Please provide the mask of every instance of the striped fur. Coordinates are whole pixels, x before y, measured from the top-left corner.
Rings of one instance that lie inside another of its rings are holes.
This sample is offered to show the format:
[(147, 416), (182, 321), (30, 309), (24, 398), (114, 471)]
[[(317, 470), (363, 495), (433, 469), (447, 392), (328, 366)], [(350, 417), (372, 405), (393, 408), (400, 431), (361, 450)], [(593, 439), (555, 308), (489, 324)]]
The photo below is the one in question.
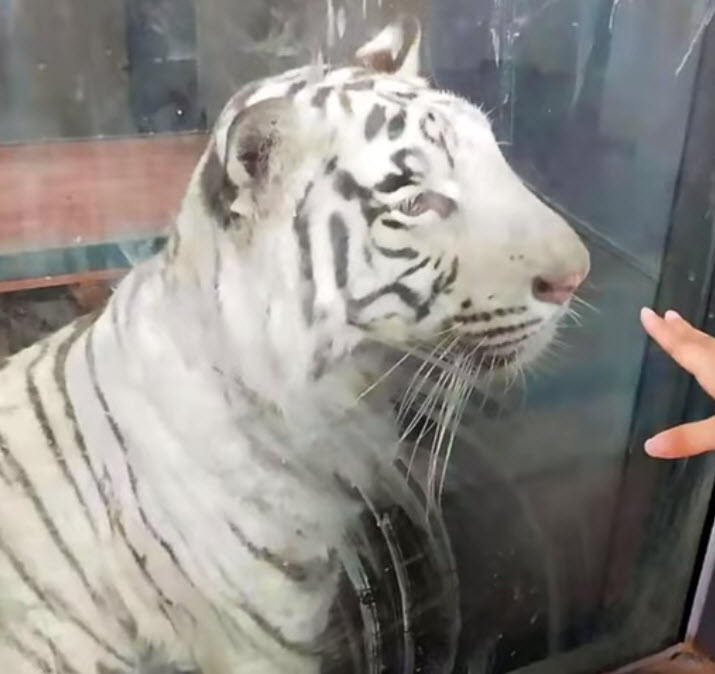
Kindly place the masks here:
[[(381, 491), (407, 510), (413, 507), (395, 464), (400, 434), (389, 410), (389, 392), (370, 391), (384, 365), (368, 344), (411, 345), (429, 343), (449, 329), (484, 361), (528, 361), (545, 348), (564, 309), (534, 298), (531, 279), (554, 272), (586, 273), (588, 254), (564, 222), (526, 191), (503, 160), (483, 115), (463, 100), (432, 89), (415, 75), (420, 29), (410, 20), (389, 28), (358, 52), (359, 66), (337, 69), (309, 67), (247, 86), (226, 105), (192, 179), (166, 249), (127, 275), (101, 314), (76, 323), (3, 363), (0, 379), (0, 671), (17, 673), (126, 674), (173, 672), (264, 674), (318, 672), (341, 565), (351, 558), (346, 534), (362, 510), (347, 485), (355, 485), (366, 498)], [(447, 673), (453, 653), (442, 658)]]

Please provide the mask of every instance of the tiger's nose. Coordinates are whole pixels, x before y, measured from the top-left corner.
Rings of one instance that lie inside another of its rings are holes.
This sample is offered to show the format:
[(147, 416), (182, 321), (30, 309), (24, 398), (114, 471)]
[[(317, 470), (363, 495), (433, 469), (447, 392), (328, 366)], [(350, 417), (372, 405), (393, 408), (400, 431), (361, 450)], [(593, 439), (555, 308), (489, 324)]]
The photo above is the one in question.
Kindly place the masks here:
[(536, 299), (545, 302), (558, 305), (564, 304), (570, 300), (585, 278), (585, 273), (579, 272), (573, 272), (568, 274), (556, 277), (536, 276), (532, 281), (532, 293)]

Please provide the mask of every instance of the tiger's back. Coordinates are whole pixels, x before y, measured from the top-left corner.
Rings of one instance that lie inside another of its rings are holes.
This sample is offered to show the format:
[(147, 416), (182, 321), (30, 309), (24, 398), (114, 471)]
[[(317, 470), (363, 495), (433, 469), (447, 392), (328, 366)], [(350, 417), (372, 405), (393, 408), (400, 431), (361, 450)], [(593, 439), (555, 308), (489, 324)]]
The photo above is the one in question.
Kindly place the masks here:
[(0, 372), (0, 503), (0, 594), (2, 598), (0, 638), (5, 645), (0, 652), (4, 671), (19, 672), (54, 671), (62, 665), (70, 672), (73, 663), (89, 657), (110, 667), (131, 663), (126, 635), (117, 626), (107, 632), (107, 608), (102, 605), (101, 556), (97, 554), (97, 540), (109, 537), (110, 524), (103, 500), (100, 478), (91, 464), (68, 392), (65, 369), (68, 352), (86, 321), (80, 321), (7, 359)]

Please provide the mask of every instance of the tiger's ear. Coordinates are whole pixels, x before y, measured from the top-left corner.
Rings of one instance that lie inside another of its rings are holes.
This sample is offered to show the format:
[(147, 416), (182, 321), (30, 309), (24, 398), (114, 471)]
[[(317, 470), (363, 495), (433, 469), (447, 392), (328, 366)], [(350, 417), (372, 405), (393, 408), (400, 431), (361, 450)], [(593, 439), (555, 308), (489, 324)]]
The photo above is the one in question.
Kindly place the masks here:
[(419, 22), (414, 16), (403, 16), (387, 26), (371, 40), (358, 49), (355, 55), (355, 60), (362, 66), (378, 72), (401, 75), (407, 77), (419, 77), (420, 61), (421, 27)]
[(274, 97), (243, 108), (232, 114), (222, 113), (204, 162), (200, 180), (202, 200), (210, 215), (225, 229), (232, 225), (240, 225), (242, 220), (256, 219), (281, 191), (281, 184), (289, 181), (308, 143), (300, 126), (297, 112), (290, 100)]

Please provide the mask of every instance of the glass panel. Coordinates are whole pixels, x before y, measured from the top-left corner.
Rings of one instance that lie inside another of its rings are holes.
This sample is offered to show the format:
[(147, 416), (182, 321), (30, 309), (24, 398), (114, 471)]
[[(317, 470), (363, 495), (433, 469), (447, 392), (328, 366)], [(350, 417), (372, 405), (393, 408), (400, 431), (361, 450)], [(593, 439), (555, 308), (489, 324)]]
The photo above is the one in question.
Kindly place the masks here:
[[(462, 625), (455, 673), (542, 672), (597, 672), (678, 640), (706, 506), (712, 492), (712, 467), (698, 461), (665, 466), (644, 458), (639, 444), (648, 433), (706, 410), (681, 374), (648, 349), (636, 316), (641, 305), (676, 304), (688, 318), (713, 327), (707, 313), (712, 274), (710, 181), (715, 147), (696, 111), (714, 99), (715, 47), (710, 22), (715, 12), (714, 0), (296, 0), (125, 0), (58, 0), (54, 2), (0, 0), (0, 282), (121, 269), (159, 250), (211, 125), (228, 97), (247, 82), (320, 59), (341, 64), (386, 21), (407, 10), (423, 20), (425, 67), (438, 86), (456, 91), (487, 110), (505, 155), (532, 189), (569, 220), (590, 246), (593, 271), (575, 307), (580, 317), (565, 327), (552, 353), (521, 381), (483, 386), (470, 397), (447, 469), (442, 512), (433, 517), (434, 546), (392, 511), (377, 523), (365, 516), (361, 532), (374, 556), (349, 558), (341, 588), (355, 602), (338, 608), (329, 671), (341, 672), (377, 643), (385, 647), (382, 662), (411, 662), (444, 661), (456, 634), (450, 610), (449, 565), (456, 565)], [(414, 602), (418, 618), (411, 633), (402, 621), (400, 601)], [(709, 159), (691, 155), (700, 143), (713, 150)], [(415, 464), (423, 467), (431, 457), (420, 449)]]
[[(450, 0), (435, 5), (430, 47), (436, 79), (445, 86), (457, 89), (489, 111), (508, 157), (534, 189), (564, 213), (591, 244), (593, 271), (582, 296), (591, 306), (579, 306), (582, 327), (566, 330), (546, 373), (527, 379), (526, 391), (498, 397), (492, 415), (476, 414), (465, 422), (451, 463), (450, 528), (455, 532), (466, 627), (462, 642), (475, 649), (470, 672), (510, 671), (544, 658), (532, 671), (596, 671), (676, 642), (705, 506), (712, 483), (710, 473), (693, 483), (683, 475), (648, 477), (650, 467), (632, 468), (623, 448), (629, 445), (645, 345), (637, 316), (640, 306), (653, 304), (661, 277), (661, 265), (693, 102), (693, 89), (700, 55), (698, 38), (713, 15), (713, 3), (501, 1), (473, 4)], [(707, 283), (694, 260), (688, 263), (692, 238), (674, 254), (666, 285), (689, 274), (694, 284)], [(666, 367), (642, 394), (675, 397), (676, 374)], [(675, 515), (660, 499), (684, 499), (690, 490), (700, 495)], [(669, 578), (667, 600), (656, 600), (664, 573)], [(650, 433), (663, 427), (666, 419), (650, 416)], [(683, 309), (689, 304), (675, 292), (665, 293)], [(706, 226), (698, 238), (707, 248), (711, 239)], [(637, 411), (649, 404), (640, 398)]]

